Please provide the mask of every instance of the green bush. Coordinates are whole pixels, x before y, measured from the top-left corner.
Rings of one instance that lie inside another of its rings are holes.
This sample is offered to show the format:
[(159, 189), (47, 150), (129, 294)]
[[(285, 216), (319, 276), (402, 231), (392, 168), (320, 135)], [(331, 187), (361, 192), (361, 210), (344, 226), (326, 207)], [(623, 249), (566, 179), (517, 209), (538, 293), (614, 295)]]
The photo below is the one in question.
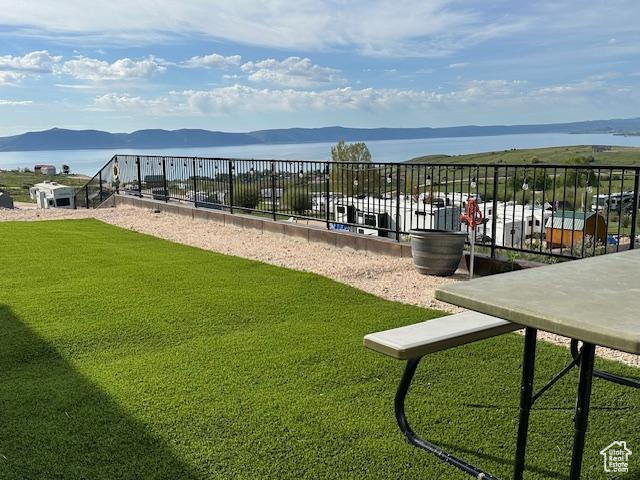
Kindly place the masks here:
[(234, 205), (250, 210), (255, 209), (259, 202), (259, 198), (258, 194), (254, 189), (248, 190), (242, 190), (235, 192)]
[(623, 215), (621, 218), (621, 226), (626, 229), (628, 229), (629, 228), (631, 223), (631, 219), (629, 215)]
[(303, 215), (306, 211), (311, 210), (312, 206), (312, 198), (309, 192), (305, 190), (301, 189), (291, 189), (286, 192), (286, 203), (289, 209), (294, 213), (299, 215)]

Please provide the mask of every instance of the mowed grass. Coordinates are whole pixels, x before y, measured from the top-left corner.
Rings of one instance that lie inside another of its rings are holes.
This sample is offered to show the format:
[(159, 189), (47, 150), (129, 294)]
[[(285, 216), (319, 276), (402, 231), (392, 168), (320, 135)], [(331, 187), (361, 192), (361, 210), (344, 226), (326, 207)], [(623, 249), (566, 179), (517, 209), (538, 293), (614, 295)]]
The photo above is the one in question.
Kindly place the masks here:
[[(0, 224), (0, 478), (40, 479), (201, 478), (289, 479), (366, 478), (464, 479), (468, 477), (405, 443), (395, 424), (392, 398), (404, 364), (363, 349), (363, 334), (432, 318), (441, 313), (386, 301), (322, 277), (186, 247), (88, 220)], [(516, 431), (522, 337), (512, 334), (429, 356), (419, 370), (407, 406), (416, 431), (504, 478), (510, 478)], [(640, 462), (633, 458), (640, 450), (640, 392), (595, 380), (591, 423), (585, 455), (584, 478), (639, 478)], [(577, 372), (573, 372), (539, 401), (532, 416), (527, 479), (567, 478), (572, 438), (572, 413)], [(629, 475), (604, 475), (599, 451), (615, 440), (625, 440), (634, 453)], [(543, 343), (539, 348), (538, 386), (569, 360), (567, 350)], [(599, 360), (600, 365), (629, 376), (638, 374), (637, 369)]]

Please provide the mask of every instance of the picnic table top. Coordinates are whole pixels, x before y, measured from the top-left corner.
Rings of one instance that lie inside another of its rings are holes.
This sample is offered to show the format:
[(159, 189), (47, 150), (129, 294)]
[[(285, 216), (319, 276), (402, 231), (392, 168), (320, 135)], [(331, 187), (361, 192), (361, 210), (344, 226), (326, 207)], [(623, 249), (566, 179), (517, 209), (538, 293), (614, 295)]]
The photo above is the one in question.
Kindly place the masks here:
[(640, 250), (630, 250), (625, 252), (611, 254), (486, 277), (445, 286), (436, 291), (436, 298), (449, 303), (507, 320), (511, 322), (587, 342), (634, 354), (640, 354)]

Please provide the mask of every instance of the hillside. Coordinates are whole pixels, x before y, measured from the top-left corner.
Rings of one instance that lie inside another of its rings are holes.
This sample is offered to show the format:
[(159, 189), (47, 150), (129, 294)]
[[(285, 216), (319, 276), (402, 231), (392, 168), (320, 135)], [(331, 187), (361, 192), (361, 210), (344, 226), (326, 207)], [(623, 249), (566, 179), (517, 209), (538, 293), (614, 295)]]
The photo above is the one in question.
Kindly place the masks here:
[(134, 148), (160, 148), (233, 146), (257, 144), (308, 143), (349, 141), (397, 140), (518, 134), (547, 133), (606, 133), (621, 134), (640, 132), (640, 118), (546, 124), (526, 125), (461, 126), (434, 128), (429, 127), (415, 128), (353, 128), (339, 127), (275, 129), (254, 131), (245, 133), (213, 131), (198, 129), (165, 130), (159, 129), (140, 130), (130, 133), (113, 133), (96, 130), (72, 130), (56, 128), (0, 138), (0, 152), (17, 151)]
[(89, 178), (82, 175), (65, 175), (61, 174), (53, 175), (42, 175), (37, 173), (13, 170), (12, 171), (0, 170), (0, 190), (6, 191), (12, 197), (14, 201), (30, 202), (29, 192), (29, 188), (35, 184), (47, 181), (57, 182), (61, 184), (76, 187), (84, 185)]
[(407, 163), (464, 164), (563, 164), (570, 163), (577, 158), (585, 158), (595, 165), (640, 165), (640, 147), (613, 147), (609, 150), (593, 152), (592, 146), (571, 146), (569, 147), (553, 147), (529, 149), (514, 149), (502, 151), (477, 153), (461, 155), (431, 155), (418, 157), (408, 160)]

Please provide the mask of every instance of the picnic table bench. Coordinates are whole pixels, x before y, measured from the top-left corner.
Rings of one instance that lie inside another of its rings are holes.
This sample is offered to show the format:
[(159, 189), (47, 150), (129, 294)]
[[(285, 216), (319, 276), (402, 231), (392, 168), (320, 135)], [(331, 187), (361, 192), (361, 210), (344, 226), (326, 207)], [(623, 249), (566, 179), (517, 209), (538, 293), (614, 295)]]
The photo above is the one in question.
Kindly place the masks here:
[(400, 360), (408, 361), (395, 398), (395, 410), (396, 418), (402, 432), (410, 443), (435, 455), (440, 459), (474, 476), (488, 480), (495, 478), (463, 460), (448, 453), (436, 445), (416, 435), (407, 421), (404, 407), (407, 394), (418, 365), (425, 355), (510, 332), (523, 327), (501, 319), (469, 310), (461, 313), (380, 332), (369, 334), (364, 337), (364, 345), (368, 348)]
[[(596, 377), (633, 388), (640, 388), (640, 382), (594, 369), (595, 347), (599, 345), (640, 355), (640, 323), (637, 317), (640, 306), (640, 250), (599, 257), (463, 282), (436, 291), (436, 298), (473, 310), (420, 323), (366, 335), (363, 345), (375, 351), (407, 362), (395, 396), (395, 414), (398, 425), (409, 442), (478, 479), (497, 480), (494, 476), (415, 434), (405, 417), (405, 400), (419, 363), (425, 355), (525, 328), (519, 418), (513, 480), (522, 480), (525, 467), (525, 457), (530, 411), (536, 400), (576, 366), (580, 369), (579, 382), (574, 420), (574, 443), (569, 480), (579, 480), (589, 413), (592, 378)], [(572, 360), (537, 392), (533, 391), (537, 328), (571, 338)], [(584, 289), (586, 276), (611, 279), (606, 287), (594, 292)], [(544, 292), (544, 295), (531, 295), (531, 292)]]

